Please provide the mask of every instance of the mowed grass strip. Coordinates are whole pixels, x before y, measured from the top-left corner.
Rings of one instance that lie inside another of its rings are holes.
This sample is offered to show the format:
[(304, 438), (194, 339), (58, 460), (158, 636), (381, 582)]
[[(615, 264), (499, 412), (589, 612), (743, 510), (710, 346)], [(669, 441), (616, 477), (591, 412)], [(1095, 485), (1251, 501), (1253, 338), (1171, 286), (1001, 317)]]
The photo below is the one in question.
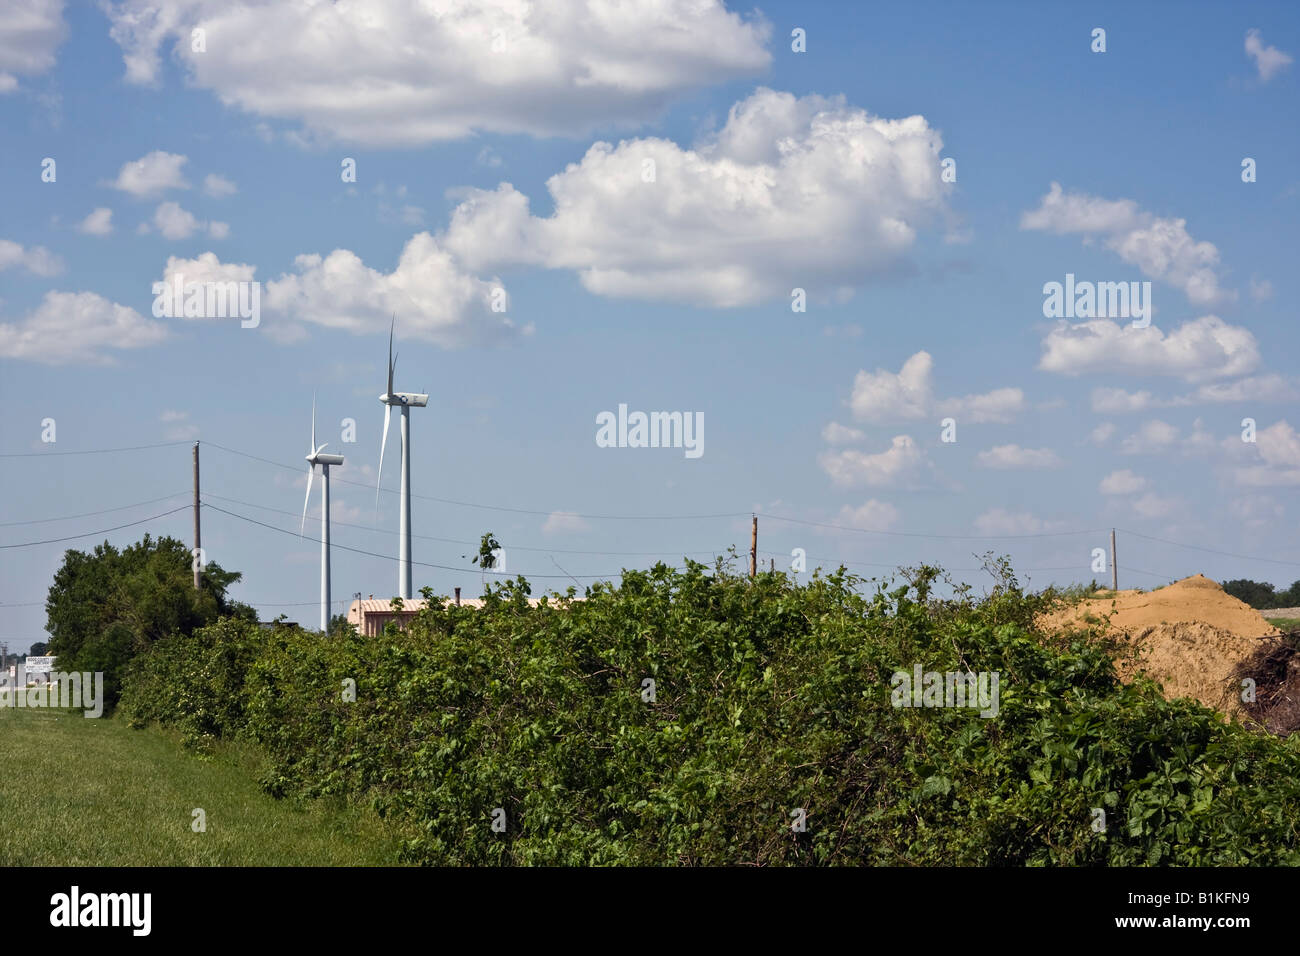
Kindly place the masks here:
[[(132, 730), (120, 719), (87, 719), (78, 711), (0, 709), (0, 866), (359, 866), (396, 864), (399, 839), (374, 813), (316, 802), (303, 806), (268, 797), (256, 783), (257, 757), (251, 750), (223, 745), (206, 760), (184, 750), (177, 739), (155, 728)], [(206, 833), (192, 832), (194, 809), (206, 811)]]

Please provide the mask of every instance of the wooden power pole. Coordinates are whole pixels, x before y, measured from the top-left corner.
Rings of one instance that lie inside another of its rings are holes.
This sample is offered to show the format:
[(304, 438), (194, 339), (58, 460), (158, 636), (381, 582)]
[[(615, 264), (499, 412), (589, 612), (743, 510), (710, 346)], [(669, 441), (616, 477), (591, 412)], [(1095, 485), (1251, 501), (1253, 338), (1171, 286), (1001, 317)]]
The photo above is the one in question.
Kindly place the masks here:
[(199, 444), (196, 440), (193, 449), (193, 509), (194, 531), (194, 550), (200, 554), (195, 554), (192, 565), (193, 569), (193, 585), (197, 591), (201, 586), (201, 563), (199, 559), (201, 552), (200, 501), (200, 471)]
[(1112, 591), (1118, 591), (1118, 585), (1116, 555), (1116, 534), (1113, 527), (1110, 536), (1110, 553), (1112, 576)]
[(750, 560), (750, 578), (756, 577), (757, 544), (758, 524), (758, 520), (756, 514), (752, 518), (752, 522)]

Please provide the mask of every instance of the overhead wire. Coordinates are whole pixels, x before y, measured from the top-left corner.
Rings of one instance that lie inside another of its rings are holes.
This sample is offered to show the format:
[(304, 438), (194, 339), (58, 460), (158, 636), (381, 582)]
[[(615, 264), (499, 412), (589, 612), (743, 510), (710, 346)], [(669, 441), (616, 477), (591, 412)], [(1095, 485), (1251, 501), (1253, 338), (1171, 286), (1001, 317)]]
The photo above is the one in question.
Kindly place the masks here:
[[(679, 552), (674, 549), (659, 551), (629, 552), (561, 549), (516, 545), (511, 544), (510, 550), (515, 550), (545, 553), (604, 556), (654, 556), (668, 554), (714, 554), (717, 549), (704, 549), (693, 551)], [(201, 497), (215, 499), (293, 517), (299, 517), (297, 513), (202, 491)], [(341, 521), (331, 518), (331, 526), (349, 527), (371, 532), (392, 535), (401, 534), (396, 530)], [(411, 533), (411, 538), (470, 546), (477, 546), (480, 542)]]
[[(855, 533), (896, 537), (941, 540), (1024, 540), (1106, 533), (1107, 529), (1087, 529), (1008, 535), (949, 534), (868, 529), (829, 522), (821, 522), (758, 511), (643, 515), (603, 514), (531, 509), (476, 503), (413, 493), (411, 497), (454, 506), (511, 513), (544, 516), (561, 513), (585, 520), (705, 520), (754, 516), (768, 520)], [(17, 453), (0, 453), (0, 458), (18, 458), (104, 454), (147, 450), (202, 443), (234, 455), (298, 473), (300, 468), (214, 442), (183, 440), (95, 449)], [(1300, 562), (1228, 551), (1168, 539), (1120, 528), (1124, 534), (1158, 543), (1243, 560), (1300, 568)], [(145, 518), (104, 529), (55, 538), (1, 545), (0, 550), (18, 549), (97, 536), (163, 518), (185, 509), (188, 505)], [(71, 515), (0, 523), (0, 527), (47, 523), (94, 516), (124, 510), (178, 497), (182, 492), (129, 505)], [(626, 552), (544, 548), (532, 546), (515, 546), (514, 550), (543, 553), (609, 556), (647, 557), (678, 553), (675, 548), (663, 551)], [(207, 493), (203, 496), (288, 515), (293, 513)], [(474, 542), (424, 535), (412, 537), (471, 546)], [(343, 522), (337, 524), (373, 532), (392, 534), (391, 530)], [(850, 566), (897, 567), (886, 563), (858, 562), (838, 562)], [(334, 481), (369, 490), (369, 485), (335, 476)], [(216, 510), (259, 525), (256, 520), (210, 505)], [(1170, 576), (1135, 568), (1124, 569), (1158, 578)], [(1029, 569), (1025, 571), (1071, 571), (1070, 567)], [(718, 554), (717, 549), (687, 552), (683, 554)], [(431, 564), (426, 566), (460, 571), (465, 570)], [(573, 577), (569, 575), (533, 575), (537, 577)], [(263, 526), (285, 533), (293, 533), (271, 525)], [(394, 489), (380, 488), (384, 493), (397, 494)], [(372, 552), (337, 546), (364, 554)]]
[(180, 440), (133, 446), (125, 446), (110, 448), (63, 451), (49, 451), (18, 453), (0, 453), (0, 458), (17, 458), (85, 455), (114, 453), (168, 447), (184, 444), (192, 445), (196, 441), (191, 439)]
[(57, 538), (11, 544), (0, 544), (0, 550), (15, 549), (62, 542), (96, 536), (131, 527), (171, 515), (177, 512), (190, 509), (191, 505), (183, 505), (175, 509), (135, 521), (105, 529)]
[[(317, 543), (321, 543), (320, 539), (306, 536), (222, 508), (207, 503), (204, 507), (262, 527)], [(331, 542), (331, 548), (337, 548), (341, 550), (389, 561), (399, 560), (396, 556), (389, 554), (381, 554)], [(509, 576), (523, 574), (527, 577), (540, 579), (555, 578), (571, 578), (575, 575), (563, 575), (517, 572), (499, 572), (492, 569), (484, 569), (481, 573)], [(426, 567), (462, 573), (473, 573), (474, 568), (457, 567), (428, 562), (410, 561), (412, 567)], [(610, 574), (583, 574), (575, 577), (602, 579), (623, 576), (621, 571)]]
[[(749, 512), (725, 512), (708, 514), (628, 515), (590, 514), (572, 512), (564, 509), (540, 510), (466, 502), (411, 492), (409, 497), (457, 506), (504, 512), (544, 516), (560, 513), (573, 517), (592, 520), (702, 520), (748, 516)], [(209, 445), (218, 449), (298, 473), (301, 468), (247, 453), (213, 442), (204, 441), (203, 445)], [(362, 488), (371, 489), (370, 485), (335, 477), (333, 481)], [(397, 490), (380, 487), (379, 491), (390, 494), (400, 494)]]
[(56, 522), (100, 515), (143, 506), (178, 497), (182, 495), (190, 495), (189, 490), (143, 501), (128, 505), (71, 515), (56, 517), (7, 522), (0, 522), (0, 527), (5, 527)]

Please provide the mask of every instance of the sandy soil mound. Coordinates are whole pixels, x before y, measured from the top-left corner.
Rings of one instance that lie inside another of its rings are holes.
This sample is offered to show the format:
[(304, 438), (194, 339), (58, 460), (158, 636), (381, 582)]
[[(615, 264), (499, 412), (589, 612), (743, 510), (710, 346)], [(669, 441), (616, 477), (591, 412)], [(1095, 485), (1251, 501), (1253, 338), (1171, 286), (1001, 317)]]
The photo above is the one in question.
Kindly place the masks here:
[(1168, 699), (1188, 697), (1228, 714), (1243, 714), (1240, 700), (1241, 684), (1236, 672), (1241, 664), (1266, 645), (1270, 646), (1276, 642), (1267, 636), (1248, 637), (1235, 634), (1228, 630), (1197, 622), (1179, 622), (1149, 626), (1127, 635), (1136, 658), (1117, 661), (1117, 670), (1126, 681), (1141, 671), (1160, 682)]
[(1128, 590), (1099, 592), (1099, 597), (1085, 601), (1074, 607), (1048, 616), (1041, 622), (1051, 629), (1059, 629), (1090, 617), (1104, 621), (1112, 610), (1116, 612), (1110, 619), (1110, 630), (1117, 632), (1132, 633), (1147, 626), (1185, 622), (1206, 624), (1247, 638), (1278, 634), (1259, 611), (1224, 592), (1215, 581), (1198, 574), (1157, 590), (1146, 592)]
[(1232, 714), (1241, 714), (1238, 668), (1280, 633), (1256, 610), (1224, 592), (1217, 583), (1199, 574), (1151, 592), (1128, 591), (1102, 592), (1100, 596), (1040, 619), (1040, 624), (1053, 631), (1109, 619), (1108, 632), (1123, 638), (1133, 656), (1117, 660), (1117, 670), (1125, 680), (1143, 671), (1162, 684), (1167, 698), (1191, 697), (1210, 707)]

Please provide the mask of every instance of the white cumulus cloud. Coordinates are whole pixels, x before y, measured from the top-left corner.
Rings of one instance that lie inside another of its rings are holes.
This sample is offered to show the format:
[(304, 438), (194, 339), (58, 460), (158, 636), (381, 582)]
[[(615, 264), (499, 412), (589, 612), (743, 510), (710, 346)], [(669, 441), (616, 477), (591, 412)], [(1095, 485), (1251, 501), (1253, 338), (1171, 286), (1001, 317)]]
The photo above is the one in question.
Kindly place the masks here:
[[(295, 259), (294, 270), (266, 283), (263, 307), (288, 319), (363, 334), (386, 332), (395, 314), (400, 337), (418, 339), (446, 348), (492, 340), (501, 340), (532, 332), (532, 323), (519, 322), (510, 316), (510, 299), (496, 294), (504, 288), (498, 280), (482, 280), (461, 270), (450, 254), (426, 231), (409, 239), (394, 270), (386, 273), (366, 265), (355, 252), (339, 248), (324, 256), (318, 253), (300, 255)], [(492, 310), (496, 300), (506, 304), (504, 313)]]
[(1028, 449), (1015, 444), (1006, 444), (982, 451), (977, 456), (977, 463), (983, 467), (1002, 470), (1051, 469), (1061, 467), (1063, 463), (1057, 454), (1049, 449)]
[(1038, 366), (1042, 370), (1073, 376), (1088, 373), (1121, 373), (1173, 376), (1195, 383), (1211, 379), (1238, 376), (1253, 372), (1260, 363), (1259, 348), (1254, 335), (1246, 328), (1229, 324), (1212, 314), (1184, 323), (1167, 334), (1155, 325), (1144, 328), (1120, 325), (1110, 319), (1096, 319), (1080, 323), (1058, 322), (1043, 339), (1043, 353)]
[(1300, 486), (1300, 434), (1284, 419), (1257, 431), (1254, 444), (1242, 442), (1237, 438), (1231, 438), (1225, 443), (1252, 458), (1255, 462), (1235, 469), (1235, 480), (1239, 485), (1255, 487)]
[(52, 291), (46, 294), (40, 305), (23, 320), (15, 323), (0, 323), (0, 356), (52, 365), (80, 364), (91, 365), (110, 365), (116, 362), (110, 350), (132, 349), (155, 345), (165, 340), (169, 333), (162, 323), (144, 317), (133, 309), (110, 301), (92, 292), (71, 293)]
[(1135, 433), (1129, 435), (1121, 442), (1120, 449), (1125, 454), (1160, 454), (1175, 451), (1188, 455), (1202, 455), (1213, 451), (1217, 440), (1205, 429), (1203, 421), (1199, 418), (1194, 421), (1191, 432), (1184, 435), (1179, 427), (1158, 419), (1144, 422)]
[(866, 435), (860, 430), (834, 422), (829, 422), (823, 429), (821, 433), (822, 439), (829, 444), (837, 445), (854, 443), (863, 439)]
[(0, 240), (0, 271), (10, 268), (22, 268), (33, 274), (45, 277), (54, 276), (63, 271), (64, 265), (61, 259), (43, 246), (25, 247), (18, 243), (10, 240)]
[(549, 514), (542, 526), (542, 532), (546, 534), (569, 533), (581, 532), (589, 530), (589, 524), (576, 513), (556, 511)]
[(1145, 489), (1149, 484), (1147, 480), (1128, 469), (1123, 469), (1112, 472), (1103, 478), (1099, 486), (1099, 491), (1105, 495), (1127, 495), (1136, 493)]
[(940, 415), (950, 415), (972, 423), (1009, 422), (1024, 409), (1025, 401), (1022, 389), (1005, 387), (981, 394), (974, 394), (959, 398), (937, 399), (934, 394), (933, 377), (933, 360), (928, 352), (920, 351), (908, 358), (897, 373), (878, 368), (875, 372), (859, 371), (855, 377), (849, 405), (855, 419), (863, 422), (890, 423), (927, 419)]
[(901, 515), (897, 508), (891, 504), (872, 498), (857, 506), (843, 506), (835, 520), (835, 524), (866, 531), (886, 531), (894, 529), (900, 523)]
[(174, 189), (185, 189), (189, 186), (181, 170), (188, 160), (186, 156), (156, 150), (139, 159), (127, 162), (121, 168), (113, 187), (137, 197), (149, 197)]
[(1089, 439), (1093, 444), (1102, 445), (1109, 441), (1116, 431), (1115, 423), (1103, 422), (1093, 428), (1090, 433)]
[(0, 95), (18, 89), (18, 76), (35, 76), (47, 72), (56, 62), (56, 51), (66, 37), (68, 32), (63, 16), (64, 0), (21, 0), (15, 3), (6, 3), (0, 19)]
[(692, 149), (658, 137), (593, 144), (581, 160), (547, 180), (555, 212), (546, 218), (531, 215), (529, 198), (505, 182), (495, 190), (465, 189), (442, 242), (471, 271), (527, 263), (576, 271), (584, 287), (594, 294), (718, 307), (742, 306), (789, 297), (799, 287), (812, 298), (842, 299), (848, 289), (903, 262), (919, 231), (942, 210), (947, 188), (939, 179), (941, 138), (920, 115), (886, 120), (846, 104), (842, 98), (800, 97), (761, 88), (731, 108), (725, 128)]
[(86, 235), (99, 236), (106, 236), (111, 234), (113, 230), (112, 221), (112, 210), (107, 207), (97, 207), (83, 220), (77, 226), (78, 231)]
[(999, 507), (994, 507), (976, 517), (973, 524), (980, 534), (992, 536), (1028, 536), (1060, 530), (1064, 527), (1063, 522), (1044, 520), (1028, 512), (1015, 512)]
[(1180, 288), (1194, 305), (1207, 306), (1233, 298), (1233, 294), (1220, 288), (1218, 249), (1212, 243), (1196, 240), (1187, 232), (1185, 219), (1162, 218), (1141, 210), (1133, 200), (1108, 200), (1079, 193), (1065, 193), (1059, 183), (1053, 182), (1037, 208), (1023, 213), (1020, 224), (1022, 229), (1102, 237), (1104, 245), (1151, 279), (1163, 281)]
[[(227, 0), (125, 0), (108, 6), (112, 36), (122, 49), (128, 82), (157, 84), (164, 52), (179, 61), (190, 85), (211, 91), (224, 103), (260, 117), (301, 125), (305, 139), (350, 141), (370, 146), (423, 144), (491, 132), (546, 136), (582, 134), (598, 126), (638, 124), (653, 119), (680, 93), (761, 73), (771, 63), (766, 20), (730, 13), (719, 0), (547, 0), (543, 3), (485, 0), (472, 3), (403, 3), (363, 0), (340, 3), (292, 2), (232, 3)], [(209, 43), (202, 53), (191, 50), (191, 30), (205, 28)]]
[(216, 198), (221, 198), (235, 194), (238, 190), (234, 182), (218, 174), (209, 174), (205, 176), (203, 189), (206, 195)]
[(819, 464), (837, 486), (846, 487), (870, 486), (875, 487), (895, 487), (906, 484), (915, 484), (933, 468), (924, 450), (907, 434), (893, 437), (889, 448), (879, 453), (869, 453), (853, 449), (823, 452), (818, 459)]
[[(228, 223), (214, 221), (208, 222), (200, 220), (173, 200), (159, 204), (152, 219), (153, 226), (165, 238), (173, 240), (185, 239), (200, 231), (206, 231), (211, 239), (226, 239), (230, 233)], [(142, 223), (141, 232), (148, 232), (148, 226)]]
[(1252, 28), (1247, 31), (1244, 43), (1245, 52), (1255, 63), (1260, 81), (1266, 83), (1281, 70), (1293, 62), (1293, 57), (1275, 47), (1264, 45), (1259, 29)]

